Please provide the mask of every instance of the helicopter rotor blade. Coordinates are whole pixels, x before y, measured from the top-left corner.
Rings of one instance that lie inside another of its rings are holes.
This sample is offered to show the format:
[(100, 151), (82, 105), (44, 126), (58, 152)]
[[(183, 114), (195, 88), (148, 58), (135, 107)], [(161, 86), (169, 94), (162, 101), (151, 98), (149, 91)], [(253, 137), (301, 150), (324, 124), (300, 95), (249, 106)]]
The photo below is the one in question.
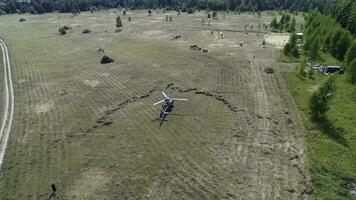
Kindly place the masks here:
[(176, 98), (172, 98), (173, 100), (184, 101), (188, 101), (188, 99)]
[(166, 100), (163, 100), (159, 101), (153, 104), (154, 105), (156, 105), (161, 103), (165, 101)]
[(162, 91), (162, 94), (167, 98), (169, 97)]

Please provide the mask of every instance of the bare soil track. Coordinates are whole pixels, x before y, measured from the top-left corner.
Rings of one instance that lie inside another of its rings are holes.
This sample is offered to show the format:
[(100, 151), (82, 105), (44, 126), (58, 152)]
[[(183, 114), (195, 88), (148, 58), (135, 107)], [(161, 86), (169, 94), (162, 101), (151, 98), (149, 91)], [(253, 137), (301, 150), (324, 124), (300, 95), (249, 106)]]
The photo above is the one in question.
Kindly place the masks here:
[(3, 113), (3, 114), (0, 132), (0, 170), (1, 168), (6, 149), (11, 129), (13, 117), (14, 107), (14, 95), (13, 88), (11, 71), (9, 54), (8, 51), (7, 47), (5, 43), (1, 38), (0, 40), (0, 46), (2, 51), (3, 59), (2, 58), (4, 70), (3, 72), (4, 78), (4, 92), (3, 103), (4, 101), (3, 105), (4, 107), (0, 110), (4, 112)]

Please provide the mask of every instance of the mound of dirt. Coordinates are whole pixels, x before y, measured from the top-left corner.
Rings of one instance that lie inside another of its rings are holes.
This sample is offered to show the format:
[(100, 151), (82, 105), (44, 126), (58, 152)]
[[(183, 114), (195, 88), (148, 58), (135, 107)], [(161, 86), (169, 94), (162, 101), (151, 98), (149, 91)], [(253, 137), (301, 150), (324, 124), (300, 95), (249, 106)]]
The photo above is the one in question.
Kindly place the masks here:
[(265, 73), (269, 74), (273, 74), (274, 73), (274, 69), (270, 67), (266, 67), (264, 70)]
[(91, 30), (87, 29), (85, 29), (81, 32), (84, 34), (91, 33)]
[(114, 62), (114, 60), (108, 56), (104, 55), (101, 60), (101, 64), (106, 64)]

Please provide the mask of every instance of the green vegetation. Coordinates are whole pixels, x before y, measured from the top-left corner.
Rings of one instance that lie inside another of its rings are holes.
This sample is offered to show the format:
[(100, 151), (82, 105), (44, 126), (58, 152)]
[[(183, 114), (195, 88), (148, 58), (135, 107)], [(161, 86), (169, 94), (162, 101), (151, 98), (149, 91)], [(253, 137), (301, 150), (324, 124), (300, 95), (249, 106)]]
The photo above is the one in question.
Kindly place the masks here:
[(345, 62), (348, 67), (351, 63), (356, 57), (356, 41), (355, 39), (352, 43), (345, 56), (346, 59)]
[(212, 14), (213, 19), (217, 19), (217, 12), (215, 10)]
[[(356, 173), (355, 169), (356, 163), (356, 139), (356, 112), (356, 89), (351, 82), (356, 81), (355, 42), (349, 32), (342, 28), (340, 24), (329, 16), (325, 16), (318, 12), (313, 12), (306, 17), (304, 36), (305, 36), (304, 48), (307, 58), (301, 57), (301, 63), (295, 73), (286, 74), (285, 80), (289, 89), (297, 104), (306, 132), (307, 155), (309, 160), (314, 190), (313, 195), (313, 199), (351, 199), (353, 198), (348, 190), (344, 186), (347, 181), (356, 181)], [(346, 75), (341, 75), (335, 74), (330, 77), (324, 75), (310, 74), (313, 70), (306, 66), (307, 59), (311, 60), (316, 61), (322, 64), (331, 64), (347, 66)], [(308, 75), (314, 77), (311, 79), (303, 78)]]
[(299, 49), (297, 45), (297, 37), (295, 33), (292, 33), (290, 37), (289, 42), (285, 45), (284, 50), (284, 54), (288, 56), (294, 56), (292, 57), (298, 58), (299, 56)]
[(60, 27), (58, 31), (60, 34), (60, 35), (64, 35), (68, 32), (67, 31), (71, 29), (71, 27), (65, 25), (65, 26)]
[(196, 10), (195, 7), (192, 7), (188, 8), (187, 12), (188, 14), (192, 14), (195, 13)]
[(326, 81), (329, 77), (317, 75), (315, 79), (302, 79), (293, 73), (286, 74), (285, 80), (289, 89), (297, 104), (305, 129), (305, 134), (308, 158), (314, 191), (313, 194), (313, 199), (353, 199), (351, 195), (342, 185), (347, 181), (356, 180), (356, 173), (355, 169), (356, 163), (355, 157), (356, 153), (356, 125), (356, 112), (356, 88), (349, 83), (347, 76), (341, 75), (335, 79), (336, 88), (334, 93), (334, 97), (330, 100), (329, 109), (326, 113), (323, 121), (317, 123), (313, 122), (310, 107), (310, 99), (315, 89), (319, 87), (322, 82)]
[(348, 70), (350, 74), (350, 79), (351, 83), (355, 84), (356, 82), (356, 59), (355, 57), (349, 66), (349, 69)]
[(116, 26), (117, 28), (121, 28), (123, 26), (121, 20), (120, 16), (117, 16), (116, 21)]
[(313, 120), (319, 122), (325, 120), (325, 114), (329, 109), (330, 105), (329, 105), (334, 93), (335, 89), (335, 81), (333, 77), (331, 77), (321, 86), (318, 89), (318, 90), (313, 93), (310, 100), (310, 105), (311, 115)]
[[(93, 12), (111, 8), (126, 7), (134, 9), (143, 9), (141, 8), (151, 9), (164, 8), (168, 10), (173, 10), (185, 12), (189, 14), (193, 13), (196, 9), (200, 10), (204, 9), (228, 11), (231, 10), (239, 13), (246, 11), (255, 13), (264, 10), (290, 10), (292, 14), (294, 13), (298, 14), (297, 10), (306, 12), (311, 10), (316, 9), (324, 13), (330, 14), (340, 23), (342, 27), (348, 29), (352, 34), (356, 35), (356, 1), (352, 0), (342, 0), (338, 1), (332, 0), (322, 0), (318, 1), (312, 0), (278, 0), (270, 1), (266, 0), (244, 1), (218, 0), (191, 0), (169, 1), (135, 0), (136, 1), (116, 0), (107, 0), (103, 1), (91, 0), (39, 0), (25, 1), (3, 0), (0, 3), (0, 14), (26, 13), (41, 14), (47, 12), (57, 11), (70, 13), (71, 12), (79, 13), (81, 11), (89, 11)], [(287, 27), (279, 27), (288, 29)]]
[(343, 61), (346, 53), (352, 42), (352, 38), (350, 33), (342, 28), (335, 20), (328, 16), (323, 15), (318, 12), (313, 12), (306, 17), (305, 30), (305, 40), (304, 49), (311, 58), (311, 59), (316, 60), (319, 58), (319, 52), (321, 48), (325, 52), (329, 53), (336, 58)]
[(278, 21), (276, 17), (273, 17), (273, 18), (270, 24), (270, 27), (275, 31), (279, 30), (280, 32), (285, 31), (292, 33), (296, 31), (296, 21), (294, 17), (292, 17), (288, 14), (282, 14), (282, 16), (279, 22)]

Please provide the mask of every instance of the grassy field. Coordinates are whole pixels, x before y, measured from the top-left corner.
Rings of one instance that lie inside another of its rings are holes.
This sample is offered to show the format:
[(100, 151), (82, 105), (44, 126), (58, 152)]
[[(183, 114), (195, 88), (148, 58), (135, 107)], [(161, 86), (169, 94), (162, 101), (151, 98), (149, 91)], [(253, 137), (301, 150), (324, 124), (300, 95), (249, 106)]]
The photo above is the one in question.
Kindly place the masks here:
[[(308, 170), (304, 160), (304, 134), (299, 122), (294, 104), (283, 83), (280, 71), (293, 69), (275, 62), (279, 50), (271, 46), (261, 48), (264, 33), (270, 30), (259, 30), (258, 25), (269, 24), (273, 16), (236, 15), (230, 14), (212, 21), (210, 26), (201, 24), (203, 16), (208, 21), (204, 13), (178, 15), (172, 12), (173, 22), (167, 22), (163, 13), (148, 17), (146, 11), (131, 13), (121, 18), (124, 26), (122, 32), (116, 32), (115, 23), (116, 13), (112, 10), (98, 13), (83, 13), (74, 17), (69, 14), (21, 15), (0, 16), (1, 37), (8, 43), (12, 63), (15, 88), (15, 119), (0, 179), (0, 196), (5, 199), (44, 199), (50, 196), (50, 184), (56, 183), (58, 191), (56, 199), (290, 199), (309, 199), (311, 193)], [(180, 102), (159, 128), (159, 108), (151, 105), (162, 98), (161, 90), (174, 97), (189, 98), (189, 102)], [(107, 55), (115, 59), (114, 63), (103, 65), (99, 63), (103, 54), (96, 51), (102, 47)], [(71, 26), (73, 30), (61, 36), (57, 31), (61, 25)], [(208, 49), (208, 53), (192, 50), (188, 47), (195, 44)], [(267, 74), (263, 71), (265, 67), (274, 67), (275, 73)], [(89, 35), (80, 32), (87, 27), (92, 31)], [(219, 31), (224, 31), (224, 39), (219, 38)], [(182, 35), (181, 39), (171, 40), (175, 35)], [(26, 22), (17, 22), (22, 17), (27, 18)], [(133, 19), (129, 23), (128, 15)], [(244, 40), (244, 47), (239, 46)]]
[[(330, 109), (327, 113), (327, 120), (320, 124), (313, 123), (310, 119), (309, 99), (311, 95), (328, 77), (324, 75), (316, 75), (314, 79), (304, 78), (302, 79), (294, 73), (287, 73), (285, 79), (290, 90), (297, 103), (304, 126), (306, 130), (305, 136), (306, 136), (307, 153), (314, 190), (313, 199), (355, 199), (345, 187), (345, 183), (355, 181), (356, 175), (356, 121), (356, 88), (348, 82), (348, 78), (347, 74), (340, 75), (336, 75), (336, 86), (337, 84), (336, 94), (331, 103)], [(329, 56), (323, 55), (325, 63), (334, 64), (342, 64)]]

